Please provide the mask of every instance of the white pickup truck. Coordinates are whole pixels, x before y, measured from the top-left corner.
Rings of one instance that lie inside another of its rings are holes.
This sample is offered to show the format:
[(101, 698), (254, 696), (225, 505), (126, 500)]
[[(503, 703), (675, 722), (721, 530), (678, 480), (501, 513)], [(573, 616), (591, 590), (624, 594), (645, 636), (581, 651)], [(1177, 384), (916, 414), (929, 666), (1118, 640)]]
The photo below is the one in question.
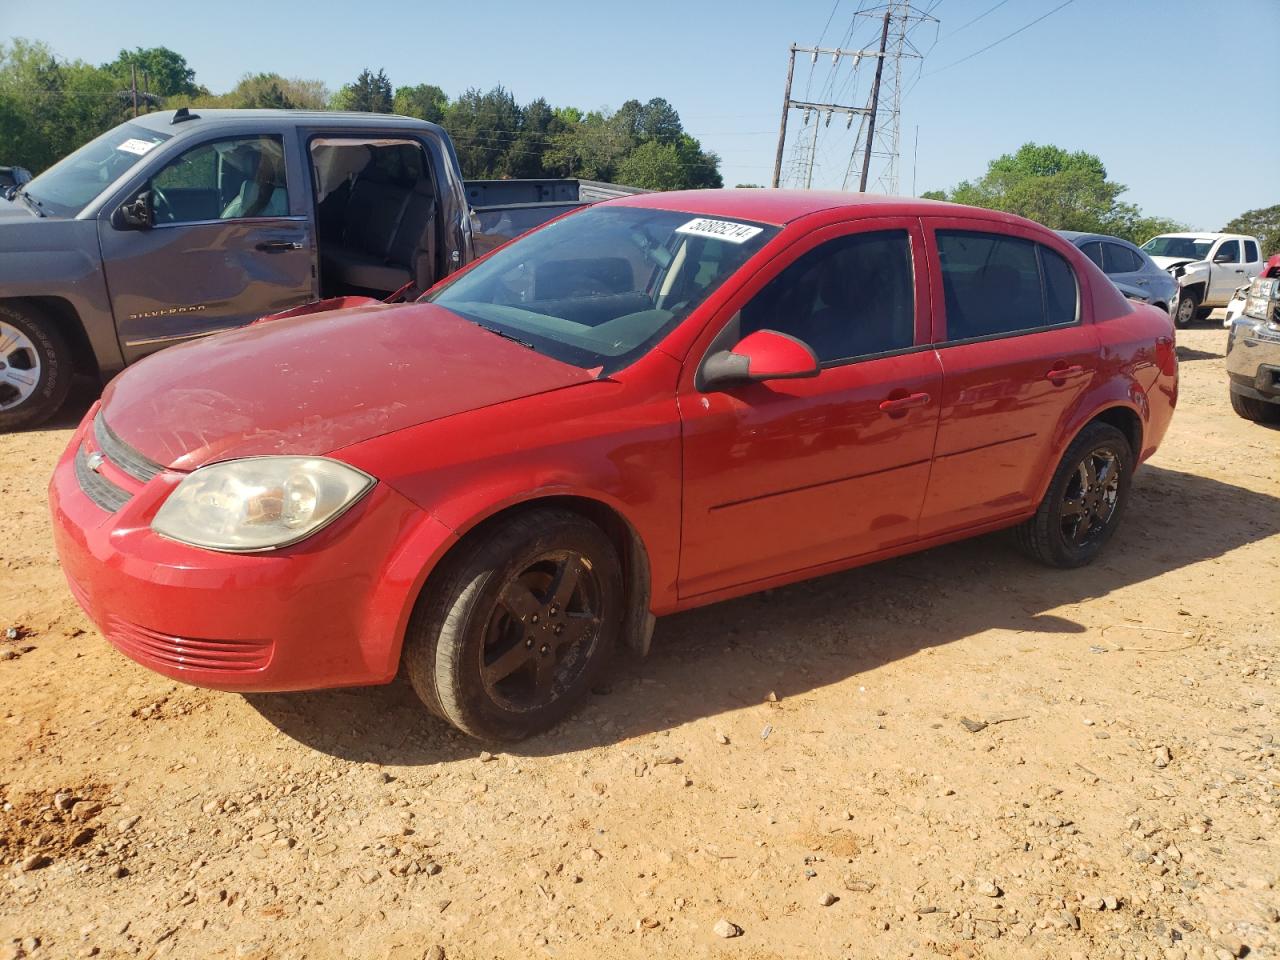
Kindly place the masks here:
[(1176, 304), (1171, 308), (1176, 326), (1185, 328), (1192, 320), (1206, 318), (1214, 308), (1227, 306), (1235, 290), (1260, 273), (1263, 265), (1260, 243), (1255, 237), (1218, 233), (1187, 233), (1163, 234), (1150, 239), (1140, 247), (1159, 267), (1167, 271), (1177, 280), (1179, 287)]

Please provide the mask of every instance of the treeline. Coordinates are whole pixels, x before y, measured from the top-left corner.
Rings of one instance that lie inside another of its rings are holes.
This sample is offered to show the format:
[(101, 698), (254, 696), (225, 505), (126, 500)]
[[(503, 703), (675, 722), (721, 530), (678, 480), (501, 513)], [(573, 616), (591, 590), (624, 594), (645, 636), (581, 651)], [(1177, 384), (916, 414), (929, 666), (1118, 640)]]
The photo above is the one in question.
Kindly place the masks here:
[(506, 88), (470, 89), (454, 99), (431, 83), (394, 87), (384, 71), (365, 70), (351, 82), (332, 92), (321, 81), (284, 77), (275, 73), (246, 73), (231, 91), (215, 94), (200, 84), (183, 56), (166, 48), (122, 50), (116, 59), (97, 66), (58, 58), (46, 44), (18, 39), (0, 47), (0, 164), (25, 166), (36, 174), (93, 137), (133, 115), (135, 96), (140, 112), (184, 106), (201, 107), (343, 110), (403, 114), (443, 124), (454, 140), (465, 178), (577, 177), (620, 182), (656, 190), (723, 186), (718, 157), (684, 129), (677, 110), (664, 99), (629, 100), (616, 110), (554, 107), (541, 97), (521, 105)]

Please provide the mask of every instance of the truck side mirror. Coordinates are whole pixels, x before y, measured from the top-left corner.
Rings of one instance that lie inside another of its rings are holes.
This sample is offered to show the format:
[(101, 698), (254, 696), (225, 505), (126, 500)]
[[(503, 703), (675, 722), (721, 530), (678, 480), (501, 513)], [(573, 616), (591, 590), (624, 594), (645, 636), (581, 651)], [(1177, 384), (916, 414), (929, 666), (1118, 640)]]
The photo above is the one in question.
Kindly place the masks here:
[(1213, 263), (1222, 263), (1233, 262), (1231, 251), (1223, 249), (1218, 251), (1213, 258)]
[(150, 188), (141, 191), (133, 199), (122, 204), (115, 212), (112, 218), (113, 225), (118, 229), (150, 229), (154, 223), (151, 195)]

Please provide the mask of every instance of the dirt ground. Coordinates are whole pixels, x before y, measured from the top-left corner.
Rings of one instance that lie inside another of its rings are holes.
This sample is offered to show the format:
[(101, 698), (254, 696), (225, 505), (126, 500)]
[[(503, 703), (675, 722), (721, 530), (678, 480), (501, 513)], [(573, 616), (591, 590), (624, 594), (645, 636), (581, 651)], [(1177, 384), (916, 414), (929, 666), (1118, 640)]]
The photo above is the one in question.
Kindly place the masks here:
[(87, 400), (48, 430), (0, 437), (0, 628), (17, 627), (17, 639), (0, 639), (0, 957), (480, 958), (485, 957), (1044, 957), (1280, 957), (1278, 577), (1280, 556), (1280, 432), (1239, 420), (1228, 407), (1222, 356), (1226, 333), (1215, 323), (1179, 334), (1183, 393), (1166, 445), (1138, 474), (1124, 525), (1099, 564), (1074, 572), (1048, 571), (1022, 558), (1002, 534), (661, 620), (650, 658), (620, 661), (612, 686), (556, 732), (492, 756), (423, 713), (406, 684), (338, 692), (244, 697), (174, 685), (113, 652), (74, 604), (55, 561), (44, 501), (49, 472)]

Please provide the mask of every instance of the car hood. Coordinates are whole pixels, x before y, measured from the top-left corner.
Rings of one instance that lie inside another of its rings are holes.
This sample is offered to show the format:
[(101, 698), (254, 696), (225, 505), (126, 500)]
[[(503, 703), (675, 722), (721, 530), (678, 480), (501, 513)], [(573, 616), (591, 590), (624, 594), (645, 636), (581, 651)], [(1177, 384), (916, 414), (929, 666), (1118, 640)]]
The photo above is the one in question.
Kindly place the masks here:
[(102, 417), (119, 438), (156, 463), (187, 471), (216, 460), (265, 455), (325, 455), (352, 444), (421, 423), (595, 379), (596, 372), (564, 364), (490, 332), (442, 308), (428, 304), (376, 305), (262, 322), (244, 329), (164, 350), (129, 368), (112, 382), (103, 396)]
[(1161, 269), (1166, 271), (1174, 267), (1190, 263), (1201, 262), (1195, 258), (1181, 257), (1151, 256), (1151, 260)]
[(38, 218), (23, 201), (13, 201), (0, 197), (0, 224), (13, 221), (24, 222)]

